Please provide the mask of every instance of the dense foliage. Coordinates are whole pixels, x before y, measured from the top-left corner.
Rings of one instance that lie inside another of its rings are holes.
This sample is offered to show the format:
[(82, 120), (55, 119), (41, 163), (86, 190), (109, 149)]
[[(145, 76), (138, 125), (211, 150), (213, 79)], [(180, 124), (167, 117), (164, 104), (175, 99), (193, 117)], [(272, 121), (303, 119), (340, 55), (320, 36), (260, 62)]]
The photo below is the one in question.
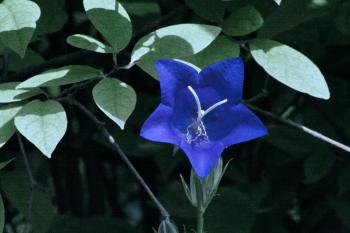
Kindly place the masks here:
[[(224, 59), (241, 56), (245, 64), (243, 102), (260, 117), (270, 134), (262, 138), (232, 146), (225, 150), (222, 156), (224, 165), (230, 161), (221, 180), (222, 165), (220, 160), (220, 188), (215, 182), (212, 202), (207, 207), (204, 218), (204, 231), (211, 233), (350, 233), (350, 146), (350, 89), (350, 0), (102, 0), (67, 1), (63, 0), (0, 0), (0, 233), (72, 233), (153, 232), (163, 233), (175, 232), (174, 224), (180, 233), (196, 231), (196, 210), (187, 199), (191, 199), (191, 192), (200, 186), (212, 182), (211, 177), (204, 181), (197, 180), (184, 153), (171, 145), (148, 141), (139, 136), (141, 127), (160, 102), (160, 91), (155, 62), (160, 59), (176, 59), (201, 69)], [(156, 197), (150, 197), (144, 188), (146, 182)]]

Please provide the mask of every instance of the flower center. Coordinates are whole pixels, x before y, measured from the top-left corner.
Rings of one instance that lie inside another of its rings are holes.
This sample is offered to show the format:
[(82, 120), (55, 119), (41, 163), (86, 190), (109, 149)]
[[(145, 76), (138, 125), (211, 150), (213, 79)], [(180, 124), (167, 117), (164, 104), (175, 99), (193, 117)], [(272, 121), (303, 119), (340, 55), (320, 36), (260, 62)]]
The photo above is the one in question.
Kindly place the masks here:
[(187, 127), (186, 138), (187, 143), (191, 144), (195, 142), (197, 143), (204, 142), (208, 142), (209, 140), (204, 123), (203, 122), (203, 118), (210, 112), (228, 101), (227, 99), (222, 100), (214, 104), (206, 110), (202, 110), (201, 104), (199, 98), (197, 94), (191, 86), (187, 87), (192, 94), (195, 100), (197, 107), (197, 118), (192, 120), (191, 124)]

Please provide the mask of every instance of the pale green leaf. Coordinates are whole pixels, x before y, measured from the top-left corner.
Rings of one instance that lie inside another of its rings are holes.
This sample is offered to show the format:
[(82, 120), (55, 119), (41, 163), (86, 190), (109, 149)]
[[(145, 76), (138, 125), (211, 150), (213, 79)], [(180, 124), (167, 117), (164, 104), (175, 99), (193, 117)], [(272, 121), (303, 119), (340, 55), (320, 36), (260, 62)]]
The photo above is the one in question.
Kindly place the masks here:
[(20, 90), (16, 90), (16, 86), (20, 84), (20, 82), (10, 82), (6, 83), (0, 84), (0, 103), (7, 103), (20, 101), (31, 97), (37, 95), (41, 93), (40, 89)]
[(128, 14), (124, 8), (120, 3), (115, 0), (83, 0), (84, 8), (88, 17), (95, 27), (107, 40), (112, 46), (114, 50), (114, 52), (118, 52), (127, 46), (131, 38), (132, 32), (132, 25)]
[(14, 133), (15, 129), (13, 120), (16, 115), (22, 108), (23, 103), (13, 103), (15, 104), (10, 104), (0, 107), (0, 148), (9, 140)]
[(0, 232), (3, 232), (5, 223), (5, 209), (3, 203), (2, 197), (0, 193)]
[(317, 66), (308, 58), (304, 55), (296, 50), (288, 46), (272, 40), (264, 39), (256, 39), (249, 43), (252, 55), (256, 62), (261, 66), (262, 66), (267, 73), (277, 80), (290, 87), (296, 90), (310, 95), (316, 97), (324, 99), (329, 99), (330, 95), (328, 87), (324, 77)]
[(36, 22), (39, 18), (41, 13), (39, 6), (35, 3), (31, 1), (27, 0), (4, 0), (0, 5), (0, 41), (6, 46), (10, 48), (23, 57), (26, 49), (36, 27)]
[(132, 53), (131, 61), (137, 63), (142, 69), (156, 78), (155, 61), (162, 58), (181, 58), (193, 55), (201, 51), (205, 48), (218, 36), (221, 31), (220, 27), (200, 24), (179, 24), (159, 29), (147, 35), (139, 40), (135, 46)]
[(260, 13), (258, 12), (254, 6), (248, 5), (237, 10), (230, 14), (229, 16), (221, 25), (224, 33), (229, 35), (232, 36), (241, 36), (246, 35), (253, 32), (257, 30), (263, 25), (264, 21)]
[(240, 52), (240, 48), (238, 43), (224, 36), (218, 36), (209, 46), (200, 52), (190, 57), (183, 59), (201, 68), (203, 68), (209, 65), (227, 58), (238, 57)]
[(72, 35), (67, 38), (67, 43), (78, 48), (96, 52), (101, 53), (113, 53), (113, 49), (110, 47), (104, 44), (96, 39), (86, 35), (78, 34), (74, 34), (76, 35)]
[(198, 15), (203, 18), (213, 22), (221, 22), (224, 15), (225, 9), (224, 4), (222, 1), (204, 0), (185, 0), (186, 4)]
[(26, 138), (36, 146), (44, 155), (50, 158), (52, 153), (61, 139), (64, 135), (66, 131), (67, 127), (67, 119), (65, 111), (61, 104), (55, 101), (51, 100), (46, 101), (42, 102), (38, 100), (35, 100), (25, 105), (15, 118), (15, 125), (19, 132)]
[(123, 130), (126, 122), (126, 121), (134, 110), (136, 103), (136, 94), (132, 87), (116, 79), (106, 78), (98, 83), (93, 89), (93, 97), (95, 102), (100, 109)]
[(283, 0), (275, 0), (273, 1), (277, 3), (276, 4), (280, 5), (282, 1)]
[(21, 83), (15, 89), (22, 89), (38, 87), (59, 86), (84, 81), (98, 76), (102, 73), (98, 70), (89, 66), (75, 65), (63, 67), (57, 69), (53, 69), (32, 77)]

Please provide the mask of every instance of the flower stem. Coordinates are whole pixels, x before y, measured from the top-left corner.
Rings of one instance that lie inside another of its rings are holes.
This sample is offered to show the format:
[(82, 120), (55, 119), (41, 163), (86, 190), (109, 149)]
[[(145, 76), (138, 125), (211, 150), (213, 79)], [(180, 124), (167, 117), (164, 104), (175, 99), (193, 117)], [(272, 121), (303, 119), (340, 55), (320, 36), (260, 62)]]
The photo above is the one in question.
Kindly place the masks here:
[(197, 209), (197, 229), (196, 233), (204, 233), (204, 212), (201, 206), (198, 206)]

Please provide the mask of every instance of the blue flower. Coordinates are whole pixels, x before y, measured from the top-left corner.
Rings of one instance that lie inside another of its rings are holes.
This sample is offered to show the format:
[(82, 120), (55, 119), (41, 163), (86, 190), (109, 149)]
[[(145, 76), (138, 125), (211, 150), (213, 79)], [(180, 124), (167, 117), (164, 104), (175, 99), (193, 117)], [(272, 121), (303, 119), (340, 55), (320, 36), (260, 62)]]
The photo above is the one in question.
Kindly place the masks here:
[(244, 66), (241, 58), (230, 58), (208, 66), (199, 72), (192, 67), (184, 63), (177, 61), (168, 59), (164, 60), (158, 60), (156, 64), (161, 91), (161, 103), (146, 121), (141, 130), (141, 136), (152, 141), (170, 143), (179, 146), (185, 153), (190, 161), (193, 168), (199, 177), (204, 178), (209, 174), (219, 159), (224, 149), (228, 146), (260, 137), (268, 133), (261, 121), (246, 107), (241, 103), (244, 73)]

